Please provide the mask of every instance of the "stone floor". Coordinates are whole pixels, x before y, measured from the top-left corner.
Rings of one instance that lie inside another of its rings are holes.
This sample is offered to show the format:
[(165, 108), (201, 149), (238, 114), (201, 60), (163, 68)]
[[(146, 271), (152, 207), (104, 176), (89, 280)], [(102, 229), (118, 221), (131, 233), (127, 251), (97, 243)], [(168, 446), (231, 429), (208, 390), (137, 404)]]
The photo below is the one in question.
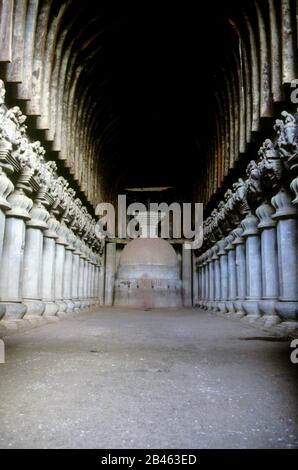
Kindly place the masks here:
[(141, 311), (116, 308), (104, 308), (99, 311), (87, 313), (5, 338), (6, 348), (6, 364), (0, 364), (0, 448), (249, 448), (298, 448), (297, 376), (298, 367), (289, 362), (289, 342), (247, 325), (193, 309), (185, 310)]

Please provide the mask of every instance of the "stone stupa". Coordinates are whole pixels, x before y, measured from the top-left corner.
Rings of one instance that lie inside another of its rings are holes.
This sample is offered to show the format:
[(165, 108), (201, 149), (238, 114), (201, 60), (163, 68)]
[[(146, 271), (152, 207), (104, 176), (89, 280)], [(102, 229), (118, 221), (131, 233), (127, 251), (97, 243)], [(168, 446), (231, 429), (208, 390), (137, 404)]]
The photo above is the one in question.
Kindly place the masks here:
[(182, 306), (180, 271), (176, 252), (169, 242), (161, 238), (158, 238), (158, 224), (160, 217), (158, 213), (147, 212), (140, 213), (135, 217), (139, 222), (142, 233), (140, 237), (133, 240), (128, 243), (123, 250), (120, 256), (119, 264), (115, 286), (115, 297), (114, 304), (118, 306), (126, 306), (140, 308), (177, 307)]

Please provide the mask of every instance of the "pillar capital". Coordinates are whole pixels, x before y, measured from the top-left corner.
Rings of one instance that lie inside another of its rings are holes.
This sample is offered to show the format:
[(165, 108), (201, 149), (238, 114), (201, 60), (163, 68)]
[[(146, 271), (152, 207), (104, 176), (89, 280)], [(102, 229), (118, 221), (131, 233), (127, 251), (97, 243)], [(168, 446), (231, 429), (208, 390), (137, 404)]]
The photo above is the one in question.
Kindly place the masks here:
[(219, 255), (217, 256), (221, 256), (226, 255), (225, 249), (226, 243), (226, 239), (222, 238), (224, 239), (222, 239), (218, 241), (218, 245), (219, 249), (217, 254)]
[(258, 228), (261, 230), (272, 228), (276, 226), (276, 221), (272, 218), (273, 214), (274, 216), (275, 210), (272, 205), (265, 201), (256, 209), (256, 214), (259, 220)]
[(237, 234), (236, 230), (238, 229), (234, 229), (226, 238), (226, 243), (225, 250), (228, 251), (234, 250), (235, 248), (233, 244), (233, 242), (236, 238)]
[(13, 217), (20, 218), (26, 220), (30, 220), (31, 216), (30, 217), (30, 212), (33, 206), (33, 201), (27, 196), (22, 188), (17, 189), (8, 197), (8, 201), (11, 207), (7, 212), (7, 217)]
[(283, 219), (292, 218), (296, 218), (298, 213), (297, 209), (292, 203), (292, 197), (289, 192), (285, 188), (281, 188), (279, 192), (274, 196), (272, 197), (271, 202), (276, 212), (271, 217), (276, 220)]
[(259, 221), (257, 217), (253, 214), (247, 214), (247, 215), (243, 220), (241, 224), (241, 226), (243, 230), (242, 237), (246, 237), (255, 236), (259, 235), (258, 223)]
[(235, 236), (234, 240), (232, 241), (232, 245), (237, 245), (244, 244), (245, 242), (245, 240), (243, 236), (243, 231), (242, 227), (239, 227), (234, 230)]

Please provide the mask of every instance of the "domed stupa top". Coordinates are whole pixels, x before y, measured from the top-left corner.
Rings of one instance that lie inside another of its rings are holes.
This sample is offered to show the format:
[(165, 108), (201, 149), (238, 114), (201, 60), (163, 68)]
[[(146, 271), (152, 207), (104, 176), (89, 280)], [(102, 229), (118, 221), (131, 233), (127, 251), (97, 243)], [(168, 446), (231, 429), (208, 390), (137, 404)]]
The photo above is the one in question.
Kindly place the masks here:
[(120, 261), (119, 265), (122, 267), (127, 266), (140, 266), (138, 265), (177, 267), (177, 256), (174, 249), (168, 242), (163, 239), (157, 238), (138, 238), (128, 243), (123, 250), (120, 257)]

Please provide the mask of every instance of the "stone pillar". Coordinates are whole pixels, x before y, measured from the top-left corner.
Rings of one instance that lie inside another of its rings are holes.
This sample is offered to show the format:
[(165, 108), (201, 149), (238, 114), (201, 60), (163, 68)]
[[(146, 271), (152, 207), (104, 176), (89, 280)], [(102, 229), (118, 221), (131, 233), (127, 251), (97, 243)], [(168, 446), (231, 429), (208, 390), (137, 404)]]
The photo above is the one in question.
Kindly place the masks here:
[(214, 266), (214, 271), (215, 291), (215, 299), (214, 310), (217, 311), (219, 310), (219, 303), (221, 299), (221, 283), (220, 262), (220, 257), (218, 256), (219, 246), (217, 243), (216, 245), (213, 256)]
[(271, 200), (272, 204), (276, 211), (272, 218), (277, 221), (278, 267), (279, 265), (279, 277), (280, 293), (279, 300), (276, 305), (276, 311), (283, 323), (277, 327), (286, 331), (290, 331), (298, 328), (298, 266), (297, 259), (298, 233), (297, 210), (291, 201), (292, 197), (285, 189), (281, 189)]
[(56, 230), (58, 229), (59, 223), (56, 219), (52, 213), (47, 223), (48, 225), (48, 229), (44, 231), (43, 244), (43, 254), (41, 282), (41, 292), (42, 300), (45, 304), (44, 316), (53, 316), (57, 313), (59, 308), (55, 301), (55, 266), (56, 244), (56, 240), (58, 237)]
[(92, 260), (92, 305), (96, 305), (97, 299), (96, 300), (97, 284), (97, 268), (94, 255), (93, 253)]
[(89, 272), (90, 272), (89, 291), (90, 305), (93, 305), (93, 298), (94, 280), (94, 266), (92, 256), (92, 251), (90, 250)]
[(206, 270), (207, 268), (207, 260), (206, 262), (207, 257), (206, 252), (202, 257), (202, 299), (201, 306), (202, 308), (206, 308), (207, 296), (207, 274)]
[(79, 286), (80, 264), (80, 258), (81, 252), (79, 246), (80, 242), (79, 242), (78, 238), (76, 238), (75, 245), (75, 251), (73, 251), (72, 277), (72, 300), (74, 303), (74, 310), (76, 311), (80, 308), (81, 304), (80, 300), (79, 299)]
[(8, 203), (12, 206), (7, 212), (7, 217), (5, 227), (2, 255), (2, 266), (6, 267), (0, 271), (0, 302), (4, 304), (6, 309), (5, 318), (20, 319), (25, 315), (27, 308), (22, 302), (22, 280), (25, 242), (25, 232), (26, 230), (25, 221), (30, 219), (29, 212), (33, 205), (32, 200), (25, 194), (24, 189), (17, 184), (17, 188), (8, 198)]
[(193, 270), (192, 268), (193, 276), (193, 283), (192, 287), (193, 297), (193, 305), (196, 306), (198, 305), (198, 296), (199, 292), (198, 274), (197, 259), (193, 252), (192, 254), (192, 258)]
[(220, 312), (224, 313), (227, 311), (226, 306), (226, 302), (228, 298), (228, 269), (227, 252), (225, 251), (226, 241), (227, 240), (223, 239), (218, 242), (219, 249), (218, 253), (217, 253), (220, 259), (220, 276), (221, 294), (221, 298), (219, 304), (218, 302), (218, 307)]
[(214, 271), (214, 267), (213, 256), (214, 248), (212, 247), (209, 251), (208, 259), (208, 263), (209, 283), (209, 290), (208, 301), (207, 306), (208, 310), (212, 310), (214, 305), (215, 296), (215, 292)]
[(203, 306), (206, 310), (208, 308), (209, 296), (210, 285), (209, 278), (209, 259), (210, 251), (208, 250), (205, 255), (204, 268), (205, 290), (204, 288), (205, 292), (204, 298), (205, 297)]
[(57, 315), (63, 317), (67, 309), (67, 305), (64, 301), (64, 294), (63, 289), (64, 279), (65, 257), (66, 252), (65, 248), (68, 244), (65, 237), (67, 232), (67, 228), (64, 224), (64, 222), (61, 222), (58, 229), (58, 237), (56, 240), (55, 268), (55, 301), (59, 308)]
[(8, 160), (10, 153), (10, 147), (4, 142), (0, 142), (0, 259), (1, 259), (3, 244), (5, 225), (5, 214), (7, 210), (11, 209), (11, 207), (7, 200), (8, 196), (13, 192), (14, 186), (10, 179), (8, 178), (6, 173), (10, 174), (13, 173), (13, 168), (11, 164), (9, 164)]
[(103, 305), (103, 299), (101, 299), (101, 269), (99, 257), (96, 257), (96, 305), (99, 306)]
[(116, 243), (106, 243), (106, 261), (105, 284), (105, 306), (112, 306), (114, 298), (114, 286), (116, 270)]
[(94, 282), (94, 278), (93, 273), (94, 275), (93, 265), (92, 252), (90, 249), (89, 262), (89, 283), (88, 292), (90, 304), (90, 306), (92, 306), (94, 302), (93, 301), (93, 292)]
[[(10, 153), (10, 146), (8, 146), (3, 142), (0, 141), (0, 259), (1, 261), (4, 237), (6, 216), (5, 214), (11, 207), (6, 198), (13, 192), (14, 188), (13, 184), (8, 177), (6, 173), (11, 174), (13, 171), (13, 167), (8, 163), (7, 159)], [(5, 305), (0, 304), (0, 319), (4, 316), (5, 312)]]
[(277, 243), (276, 222), (272, 218), (275, 211), (271, 204), (265, 202), (256, 209), (256, 214), (260, 221), (258, 228), (261, 232), (262, 286), (262, 299), (259, 303), (260, 312), (263, 316), (259, 321), (266, 326), (271, 326), (280, 322), (280, 320), (276, 313), (275, 307), (279, 294), (278, 263)]
[(92, 266), (90, 256), (90, 250), (88, 247), (87, 256), (88, 256), (87, 261), (87, 297), (88, 305), (90, 308), (91, 302), (91, 287), (92, 277), (91, 279), (92, 272), (91, 268)]
[(202, 266), (202, 257), (201, 255), (198, 259), (197, 263), (198, 277), (198, 307), (200, 307), (201, 309), (203, 297), (203, 285)]
[(72, 299), (72, 286), (73, 278), (72, 280), (73, 270), (73, 253), (75, 249), (72, 244), (70, 239), (68, 239), (68, 245), (65, 245), (65, 259), (63, 277), (63, 300), (66, 305), (66, 312), (71, 313), (74, 309), (75, 305)]
[(94, 253), (93, 260), (93, 280), (92, 295), (92, 299), (93, 305), (97, 305), (98, 301), (97, 293), (98, 291), (98, 267), (96, 263), (96, 258)]
[(258, 226), (258, 220), (256, 216), (252, 214), (248, 214), (243, 221), (241, 225), (243, 229), (242, 237), (246, 240), (245, 244), (246, 258), (246, 298), (243, 304), (243, 309), (246, 314), (246, 316), (242, 319), (248, 322), (253, 322), (260, 318), (259, 302), (262, 296), (262, 272), (261, 249), (261, 244)]
[(100, 304), (99, 297), (99, 282), (100, 268), (97, 261), (97, 256), (95, 252), (94, 255), (94, 296), (93, 294), (94, 301), (94, 305), (98, 306)]
[(43, 231), (48, 229), (47, 221), (49, 218), (49, 213), (45, 208), (43, 203), (44, 193), (43, 188), (41, 188), (30, 212), (31, 219), (27, 221), (26, 226), (25, 247), (24, 254), (23, 277), (22, 294), (23, 300), (27, 307), (26, 317), (29, 316), (41, 316), (45, 310), (45, 305), (42, 301), (42, 283), (43, 261)]
[(242, 236), (243, 231), (241, 227), (236, 230), (236, 239), (231, 243), (235, 246), (236, 262), (236, 271), (237, 281), (236, 285), (237, 289), (236, 301), (234, 302), (234, 306), (235, 312), (233, 315), (234, 318), (240, 318), (245, 315), (242, 304), (245, 299), (246, 295), (246, 267), (245, 244), (245, 240)]
[(234, 307), (234, 303), (236, 299), (237, 291), (236, 263), (235, 245), (232, 243), (236, 237), (237, 231), (233, 230), (226, 239), (227, 243), (225, 249), (227, 253), (228, 263), (228, 299), (226, 303), (226, 307), (229, 315), (234, 314), (235, 312)]
[[(99, 289), (98, 293), (99, 297), (99, 302), (101, 306), (105, 305), (105, 267), (103, 263), (103, 265), (99, 264)], [(102, 263), (104, 260), (103, 258)]]
[(93, 266), (91, 254), (91, 251), (90, 251), (88, 263), (88, 274), (89, 272), (88, 281), (88, 296), (90, 307), (93, 303), (92, 291), (93, 285)]
[(80, 263), (79, 270), (79, 299), (81, 304), (81, 308), (85, 308), (86, 307), (86, 303), (84, 295), (85, 275), (85, 260), (84, 245), (82, 242), (81, 247)]
[(90, 303), (88, 296), (89, 278), (89, 267), (88, 252), (86, 248), (85, 257), (86, 255), (84, 262), (84, 280), (83, 295), (85, 307), (88, 308)]
[(192, 255), (192, 250), (188, 249), (187, 250), (183, 244), (182, 251), (182, 293), (183, 303), (184, 307), (191, 307), (192, 305), (192, 263), (191, 257)]

